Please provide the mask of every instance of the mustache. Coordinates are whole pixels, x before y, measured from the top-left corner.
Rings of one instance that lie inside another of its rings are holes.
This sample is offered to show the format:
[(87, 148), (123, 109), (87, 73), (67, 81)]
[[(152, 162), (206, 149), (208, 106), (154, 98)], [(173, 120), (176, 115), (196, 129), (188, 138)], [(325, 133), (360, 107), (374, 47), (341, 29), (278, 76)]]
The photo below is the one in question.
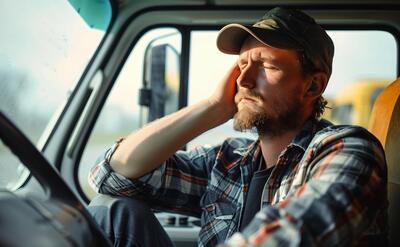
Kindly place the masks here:
[(259, 100), (263, 101), (264, 99), (262, 95), (258, 92), (253, 90), (245, 89), (240, 89), (235, 96), (235, 102), (237, 103), (243, 98), (250, 98)]

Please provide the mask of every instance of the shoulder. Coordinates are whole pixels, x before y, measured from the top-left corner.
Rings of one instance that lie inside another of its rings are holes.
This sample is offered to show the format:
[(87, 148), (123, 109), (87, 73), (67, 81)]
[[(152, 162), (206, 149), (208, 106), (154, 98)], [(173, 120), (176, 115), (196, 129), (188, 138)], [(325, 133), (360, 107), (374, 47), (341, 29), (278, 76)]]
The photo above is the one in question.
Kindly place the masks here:
[(315, 135), (312, 141), (312, 145), (323, 145), (332, 142), (349, 139), (356, 139), (360, 142), (366, 142), (371, 143), (380, 144), (379, 140), (371, 133), (366, 129), (360, 126), (354, 125), (329, 125), (319, 130)]
[(371, 133), (366, 129), (360, 126), (352, 125), (331, 125), (319, 130), (315, 135), (308, 148), (314, 155), (325, 153), (337, 152), (344, 153), (345, 156), (351, 155), (352, 157), (356, 157), (356, 156), (375, 160), (381, 163), (385, 163), (384, 151), (380, 141)]

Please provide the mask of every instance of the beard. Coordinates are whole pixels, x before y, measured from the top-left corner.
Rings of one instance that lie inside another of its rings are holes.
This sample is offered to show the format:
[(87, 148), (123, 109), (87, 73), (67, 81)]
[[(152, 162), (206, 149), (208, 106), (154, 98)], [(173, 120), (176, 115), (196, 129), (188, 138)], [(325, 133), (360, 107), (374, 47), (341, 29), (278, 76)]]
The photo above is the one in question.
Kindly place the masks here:
[(290, 99), (269, 99), (269, 101), (265, 101), (262, 95), (254, 91), (247, 90), (245, 91), (240, 91), (235, 97), (235, 102), (238, 104), (241, 98), (248, 96), (259, 101), (264, 102), (264, 107), (260, 107), (256, 105), (252, 106), (244, 105), (234, 116), (234, 129), (238, 131), (256, 130), (259, 135), (264, 135), (272, 137), (276, 137), (287, 131), (298, 128), (301, 123), (302, 117), (302, 106), (300, 101), (298, 98)]

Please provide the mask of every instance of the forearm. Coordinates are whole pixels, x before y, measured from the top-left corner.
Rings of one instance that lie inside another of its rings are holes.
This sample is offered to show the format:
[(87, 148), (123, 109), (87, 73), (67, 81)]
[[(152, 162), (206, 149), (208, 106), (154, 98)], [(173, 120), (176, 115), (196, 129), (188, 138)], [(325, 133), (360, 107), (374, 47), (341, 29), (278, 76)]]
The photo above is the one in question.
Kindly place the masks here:
[(222, 108), (215, 105), (206, 100), (183, 109), (149, 124), (140, 130), (131, 134), (122, 142), (115, 152), (111, 160), (111, 167), (118, 173), (129, 178), (137, 178), (151, 171), (159, 166), (172, 155), (181, 147), (200, 134), (227, 121), (231, 117), (231, 113), (227, 113)]

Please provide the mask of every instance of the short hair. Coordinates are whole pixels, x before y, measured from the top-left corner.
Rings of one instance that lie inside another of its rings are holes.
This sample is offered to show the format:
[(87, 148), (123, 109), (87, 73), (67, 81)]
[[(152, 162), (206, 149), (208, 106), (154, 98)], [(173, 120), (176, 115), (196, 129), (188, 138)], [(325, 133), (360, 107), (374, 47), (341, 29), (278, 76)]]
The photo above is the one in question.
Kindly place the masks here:
[[(304, 77), (305, 77), (314, 73), (318, 72), (322, 72), (322, 70), (316, 67), (313, 62), (309, 59), (304, 51), (299, 51), (298, 54), (301, 67), (301, 71)], [(320, 119), (324, 112), (326, 107), (327, 103), (326, 99), (321, 95), (314, 101), (314, 105), (311, 117), (315, 119)]]

